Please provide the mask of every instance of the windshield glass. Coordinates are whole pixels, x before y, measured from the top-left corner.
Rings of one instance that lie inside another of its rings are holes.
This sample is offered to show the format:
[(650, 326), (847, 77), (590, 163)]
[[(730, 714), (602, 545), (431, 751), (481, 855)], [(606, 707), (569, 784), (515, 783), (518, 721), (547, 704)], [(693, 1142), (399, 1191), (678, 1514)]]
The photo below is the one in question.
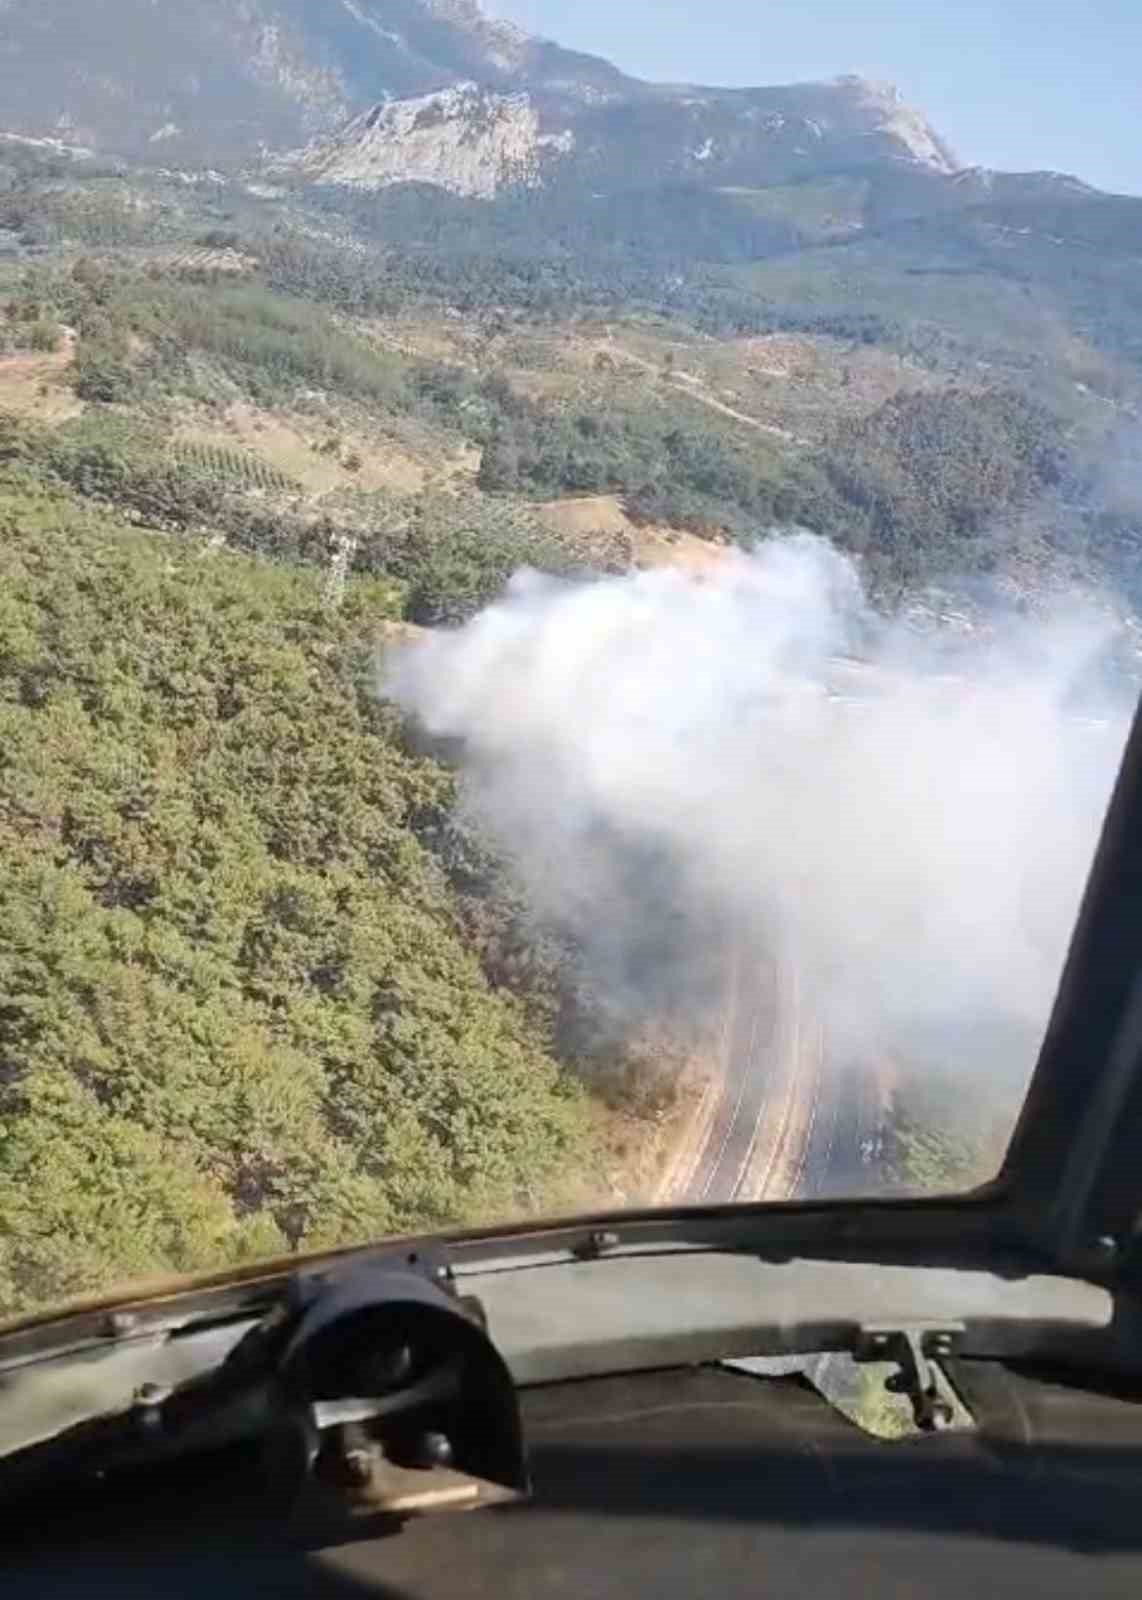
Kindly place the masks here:
[[(619, 1207), (966, 1191), (998, 1172), (1033, 1070), (1140, 683), (1142, 314), (1135, 289), (1142, 167), (1125, 136), (1092, 154), (1048, 62), (1014, 89), (982, 38), (959, 46), (990, 121), (934, 92), (946, 129), (885, 83), (854, 76), (851, 34), (789, 12), (779, 70), (743, 4), (711, 0), (699, 21), (659, 7), (370, 0), (345, 8), (117, 0), (87, 29), (64, 0), (7, 0), (0, 72), (0, 1318), (72, 1296), (406, 1232)], [(922, 53), (888, 28), (883, 57), (911, 85), (936, 84), (942, 21)], [(1136, 58), (1106, 30), (1098, 70), (1112, 78)]]

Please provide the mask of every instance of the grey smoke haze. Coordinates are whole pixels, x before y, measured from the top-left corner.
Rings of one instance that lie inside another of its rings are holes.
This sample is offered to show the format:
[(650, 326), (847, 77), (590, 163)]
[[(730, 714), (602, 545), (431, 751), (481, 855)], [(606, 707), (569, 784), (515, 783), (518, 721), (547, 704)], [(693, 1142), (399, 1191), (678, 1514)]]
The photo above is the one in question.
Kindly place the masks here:
[(795, 958), (827, 1023), (854, 1047), (891, 1047), (930, 1031), (999, 1021), (1041, 1035), (1128, 727), (1130, 699), (1099, 681), (1107, 625), (1093, 608), (950, 636), (873, 617), (851, 564), (823, 541), (797, 534), (770, 541), (697, 574), (670, 569), (578, 583), (519, 573), (502, 598), (464, 627), (406, 649), (389, 662), (384, 689), (434, 735), (458, 741), (467, 807), (514, 862), (539, 912), (575, 932), (616, 1007), (716, 1003), (727, 950), (762, 939)]

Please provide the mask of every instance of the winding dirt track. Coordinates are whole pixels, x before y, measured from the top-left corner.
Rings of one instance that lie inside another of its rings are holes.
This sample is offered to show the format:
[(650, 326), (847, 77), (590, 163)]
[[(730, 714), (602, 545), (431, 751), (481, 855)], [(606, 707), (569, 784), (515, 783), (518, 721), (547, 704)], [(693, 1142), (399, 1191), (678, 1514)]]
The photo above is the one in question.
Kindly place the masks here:
[[(709, 392), (703, 381), (693, 374), (675, 370), (664, 381), (677, 391), (685, 394), (708, 410), (712, 410), (760, 432), (779, 438), (788, 443), (803, 444), (807, 441), (797, 439), (789, 430), (745, 413), (721, 401)], [(656, 378), (663, 378), (662, 369), (649, 360), (617, 343), (609, 329), (607, 339), (602, 352), (630, 363), (648, 372)]]

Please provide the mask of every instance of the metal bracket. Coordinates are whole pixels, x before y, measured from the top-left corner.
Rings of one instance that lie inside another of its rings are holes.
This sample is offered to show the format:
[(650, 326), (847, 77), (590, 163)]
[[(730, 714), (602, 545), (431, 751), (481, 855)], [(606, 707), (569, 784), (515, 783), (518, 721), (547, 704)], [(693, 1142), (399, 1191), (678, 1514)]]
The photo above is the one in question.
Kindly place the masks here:
[(291, 1283), (284, 1347), (275, 1351), (271, 1375), (275, 1425), (267, 1442), (267, 1470), (276, 1507), (296, 1536), (308, 1529), (330, 1539), (375, 1517), (401, 1520), (424, 1513), (467, 1509), (522, 1498), (528, 1483), (517, 1397), (508, 1370), (488, 1335), (482, 1306), (473, 1297), (460, 1294), (447, 1254), (430, 1244), (300, 1276)]
[(854, 1351), (856, 1362), (896, 1362), (900, 1373), (888, 1381), (888, 1388), (909, 1397), (917, 1427), (924, 1431), (940, 1431), (951, 1426), (954, 1415), (953, 1408), (940, 1392), (935, 1362), (951, 1356), (965, 1331), (963, 1323), (932, 1323), (902, 1327), (891, 1325), (862, 1325)]
[(621, 1241), (617, 1233), (605, 1230), (594, 1230), (589, 1233), (585, 1239), (572, 1246), (572, 1253), (579, 1261), (594, 1261), (618, 1247)]

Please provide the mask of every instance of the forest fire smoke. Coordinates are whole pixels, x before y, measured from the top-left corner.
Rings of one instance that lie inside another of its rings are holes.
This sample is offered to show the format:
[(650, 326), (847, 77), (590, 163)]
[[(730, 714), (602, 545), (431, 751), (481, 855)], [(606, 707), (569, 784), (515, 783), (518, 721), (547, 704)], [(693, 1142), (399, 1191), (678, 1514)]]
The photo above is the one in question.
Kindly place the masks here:
[(616, 1007), (710, 1001), (719, 965), (716, 930), (775, 929), (793, 945), (830, 1025), (858, 1044), (913, 1039), (978, 1020), (1012, 1025), (1029, 1039), (1041, 1035), (1127, 730), (1130, 701), (1103, 670), (1108, 624), (1093, 606), (1048, 619), (995, 621), (954, 638), (934, 621), (920, 629), (874, 615), (851, 563), (823, 541), (797, 533), (730, 556), (699, 576), (669, 569), (573, 583), (521, 572), (501, 598), (468, 624), (390, 657), (383, 689), (434, 736), (456, 741), (470, 814), (512, 859), (538, 912), (573, 932)]

